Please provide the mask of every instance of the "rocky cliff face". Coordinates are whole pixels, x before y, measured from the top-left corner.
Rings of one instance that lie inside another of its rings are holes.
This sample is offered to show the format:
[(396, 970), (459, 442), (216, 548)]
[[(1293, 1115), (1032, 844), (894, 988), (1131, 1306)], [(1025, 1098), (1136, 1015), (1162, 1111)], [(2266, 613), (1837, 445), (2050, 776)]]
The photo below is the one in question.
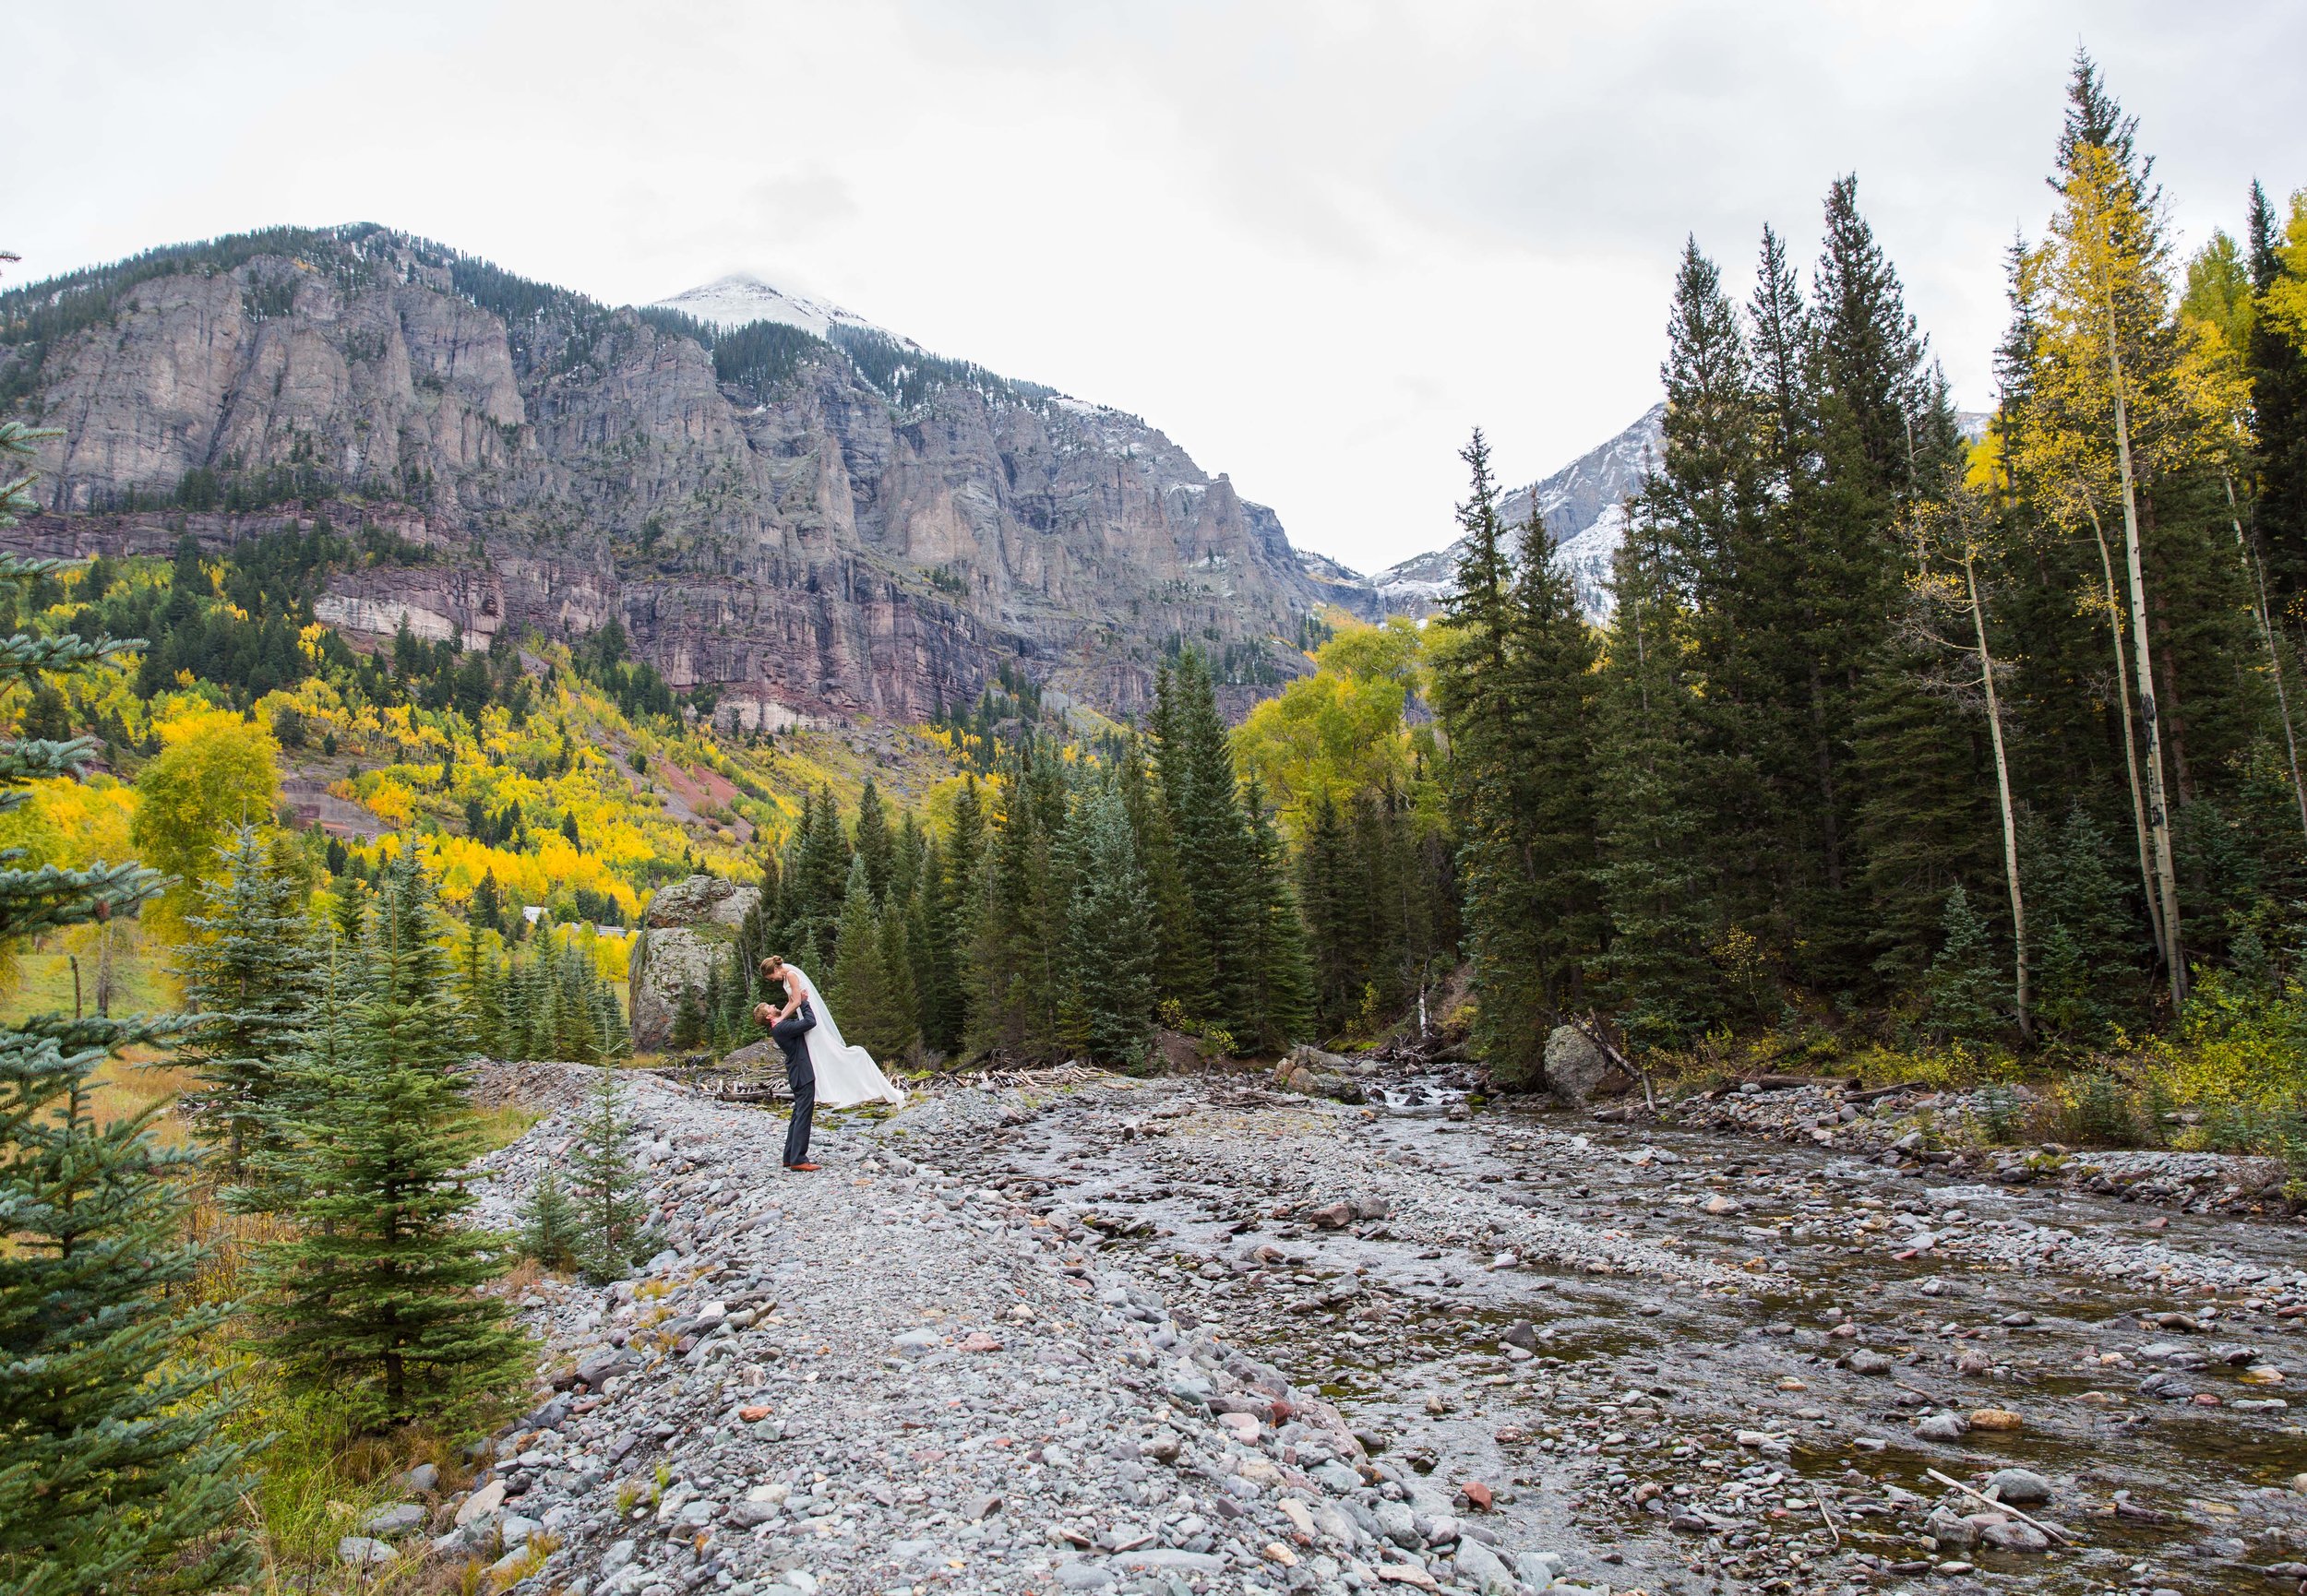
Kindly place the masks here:
[(727, 714), (758, 722), (784, 709), (915, 718), (973, 699), (998, 661), (1010, 656), (1077, 697), (1125, 713), (1144, 703), (1164, 643), (1181, 636), (1211, 649), (1243, 683), (1297, 673), (1296, 619), (1334, 594), (1301, 566), (1278, 521), (1138, 418), (934, 357), (867, 328), (830, 326), (835, 343), (784, 327), (771, 355), (734, 370), (715, 328), (667, 314), (608, 309), (391, 231), (352, 228), (264, 234), (169, 251), (0, 297), (0, 399), (62, 433), (42, 461), (49, 512), (20, 539), (51, 549), (164, 546), (180, 518), (219, 542), (309, 506), (398, 527), (436, 554), (428, 566), (361, 572), (327, 601), (337, 625), (389, 631), (405, 610), (418, 630), (483, 638), (506, 626), (576, 636), (616, 615), (675, 685), (718, 684)]

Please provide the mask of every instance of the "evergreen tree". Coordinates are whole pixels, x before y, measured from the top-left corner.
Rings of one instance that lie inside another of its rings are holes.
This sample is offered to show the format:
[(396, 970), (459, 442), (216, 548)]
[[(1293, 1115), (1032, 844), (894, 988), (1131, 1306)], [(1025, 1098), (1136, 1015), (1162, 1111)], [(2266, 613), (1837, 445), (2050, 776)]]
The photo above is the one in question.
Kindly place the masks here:
[(1592, 888), (1596, 858), (1590, 756), (1594, 646), (1569, 580), (1556, 565), (1547, 530), (1533, 511), (1517, 560), (1506, 559), (1486, 445), (1478, 433), (1463, 455), (1472, 473), (1472, 491), (1459, 516), (1467, 533), (1449, 615), (1454, 633), (1436, 669), (1438, 702), (1452, 740), (1453, 799), (1463, 840), (1460, 859), (1476, 998), (1476, 1040), (1496, 1077), (1509, 1086), (1536, 1081), (1549, 1028), (1583, 994), (1584, 972), (1602, 936)]
[(1245, 928), (1241, 952), (1249, 988), (1238, 1041), (1276, 1054), (1307, 1039), (1313, 1021), (1313, 983), (1299, 907), (1290, 889), (1281, 842), (1263, 803), (1262, 789), (1253, 777), (1243, 795), (1243, 810), (1248, 821), (1238, 888), (1242, 901), (1239, 915)]
[(859, 795), (854, 846), (866, 866), (867, 887), (877, 906), (885, 899), (890, 886), (893, 857), (893, 844), (885, 808), (874, 780), (868, 777)]
[(862, 851), (854, 857), (841, 909), (839, 950), (826, 996), (843, 1021), (844, 1035), (879, 1059), (894, 1059), (908, 1050), (913, 1042), (913, 1018), (897, 974), (890, 968), (879, 913), (875, 909), (867, 860)]
[(1081, 868), (1074, 883), (1067, 952), (1068, 1032), (1073, 1043), (1096, 1062), (1131, 1066), (1142, 1057), (1154, 1020), (1156, 931), (1126, 807), (1118, 792), (1103, 789), (1087, 796), (1082, 813)]
[[(48, 1017), (0, 1025), (0, 1209), (8, 1240), (0, 1250), (0, 1587), (35, 1596), (219, 1587), (251, 1578), (255, 1560), (233, 1524), (245, 1483), (245, 1451), (221, 1440), (217, 1371), (196, 1350), (221, 1321), (221, 1308), (189, 1306), (200, 1250), (185, 1241), (185, 1205), (176, 1178), (186, 1161), (157, 1142), (158, 1104), (100, 1124), (95, 1112), (97, 1069), (120, 1047), (163, 1039), (163, 1024)], [(161, 877), (135, 864), (23, 869), (21, 851), (0, 851), (0, 942), (111, 918), (159, 895)], [(68, 635), (42, 638), (18, 634), (0, 640), (0, 682), (32, 685), (54, 674), (87, 670), (135, 645)], [(96, 748), (88, 738), (65, 743), (19, 739), (0, 747), (0, 812), (21, 805), (30, 782), (80, 774)], [(0, 465), (20, 469), (43, 434), (0, 422)], [(28, 477), (0, 474), (0, 525), (34, 507)], [(59, 567), (0, 555), (0, 582), (22, 586)]]
[(1213, 1019), (1232, 1030), (1249, 1019), (1251, 973), (1245, 959), (1246, 927), (1238, 887), (1246, 833), (1233, 761), (1206, 663), (1199, 653), (1189, 649), (1157, 677), (1154, 756), (1189, 917), (1190, 935), (1176, 954), (1165, 948), (1165, 995), (1175, 996), (1190, 1014)]
[(484, 1144), (465, 1088), (466, 1025), (441, 947), (432, 884), (412, 857), (400, 857), (385, 869), (366, 956), (367, 973), (337, 1074), (325, 1082), (299, 1132), (301, 1236), (269, 1247), (262, 1270), (269, 1351), (293, 1387), (325, 1396), (359, 1426), (372, 1429), (460, 1411), (470, 1401), (519, 1377), (527, 1344), (507, 1323), (508, 1304), (476, 1291), (508, 1265), (497, 1239), (467, 1224), (475, 1203), (464, 1173)]
[(595, 1066), (591, 1107), (570, 1153), (569, 1196), (578, 1233), (578, 1268), (597, 1285), (624, 1277), (651, 1249), (640, 1178), (627, 1145), (634, 1127), (626, 1105), (624, 1086), (613, 1063)]
[(1326, 790), (1314, 799), (1298, 860), (1299, 899), (1303, 908), (1314, 988), (1316, 1021), (1326, 1035), (1343, 1034), (1357, 1014), (1366, 980), (1365, 953), (1370, 931), (1361, 911), (1368, 904), (1356, 889), (1361, 856), (1350, 854), (1347, 826)]
[[(2272, 582), (2286, 601), (2307, 592), (2307, 341), (2292, 338), (2268, 310), (2269, 296), (2287, 284), (2296, 292), (2307, 292), (2307, 259), (2292, 267), (2282, 248), (2285, 228), (2260, 183), (2252, 184), (2245, 246), (2253, 308), (2246, 344), (2253, 424), (2253, 451), (2249, 461), (2251, 524), (2254, 545), (2264, 551)], [(2307, 213), (2307, 202), (2293, 200), (2294, 214)]]
[(1617, 554), (1614, 575), (1615, 607), (1596, 703), (1596, 785), (1602, 861), (1596, 877), (1613, 932), (1596, 971), (1617, 1005), (1619, 1025), (1635, 1048), (1685, 1049), (1725, 1014), (1725, 994), (1707, 948), (1715, 930), (1715, 882), (1709, 864), (1703, 784), (1696, 752), (1695, 705), (1679, 668), (1690, 641), (1689, 618), (1672, 584), (1656, 528), (1637, 520)]
[(303, 911), (303, 887), (279, 842), (267, 846), (253, 827), (240, 827), (219, 851), (223, 867), (219, 878), (202, 885), (202, 911), (189, 922), (194, 937), (185, 954), (186, 995), (203, 1017), (178, 1060), (203, 1081), (195, 1103), (195, 1122), (204, 1138), (222, 1149), (226, 1179), (238, 1183), (246, 1173), (251, 1152), (260, 1145), (276, 1150), (283, 1137), (284, 1077), (293, 1066), (306, 1012), (314, 1000), (318, 973)]
[[(1023, 1058), (1050, 1058), (1060, 1049), (1060, 922), (1053, 899), (1050, 844), (1029, 791), (1028, 770), (1020, 768), (1006, 786), (1004, 804), (989, 839), (980, 905), (971, 947), (969, 1050), (976, 1054), (1001, 1051)], [(1021, 757), (1029, 762), (1034, 757), (1030, 744)]]
[(703, 1045), (708, 1037), (707, 1015), (701, 996), (693, 983), (685, 983), (676, 1006), (668, 1042), (675, 1050), (688, 1050)]
[(2137, 1006), (2141, 949), (2116, 874), (2109, 865), (2113, 852), (2109, 837), (2079, 803), (2072, 807), (2054, 838), (2038, 823), (2031, 828), (2022, 855), (2034, 861), (2029, 923), (2040, 925), (2039, 1014), (2055, 1038), (2086, 1047), (2105, 1040), (2110, 1028), (2133, 1018)]
[(480, 882), (476, 884), (472, 899), (470, 916), (472, 923), (491, 931), (501, 933), (504, 928), (504, 915), (500, 888), (491, 868), (485, 871)]
[(583, 1239), (579, 1232), (577, 1209), (561, 1182), (555, 1166), (548, 1161), (522, 1210), (521, 1246), (526, 1255), (549, 1269), (568, 1270), (576, 1268)]
[(1925, 984), (1930, 1026), (1940, 1038), (1977, 1047), (1994, 1039), (2002, 1030), (2005, 1010), (2004, 989), (1987, 923), (1971, 906), (1965, 889), (1959, 883), (1949, 890), (1944, 909), (1942, 943), (1930, 966)]

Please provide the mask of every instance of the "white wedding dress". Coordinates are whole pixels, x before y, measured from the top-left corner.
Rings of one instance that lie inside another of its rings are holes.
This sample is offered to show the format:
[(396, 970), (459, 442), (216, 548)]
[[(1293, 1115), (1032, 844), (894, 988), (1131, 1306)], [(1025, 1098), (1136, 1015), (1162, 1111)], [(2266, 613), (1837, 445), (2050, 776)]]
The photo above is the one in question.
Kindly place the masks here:
[(789, 963), (784, 967), (798, 978), (817, 1023), (804, 1037), (815, 1078), (818, 1104), (829, 1108), (842, 1108), (874, 1102), (902, 1105), (905, 1093), (884, 1076), (866, 1049), (844, 1042), (830, 1009), (807, 972)]

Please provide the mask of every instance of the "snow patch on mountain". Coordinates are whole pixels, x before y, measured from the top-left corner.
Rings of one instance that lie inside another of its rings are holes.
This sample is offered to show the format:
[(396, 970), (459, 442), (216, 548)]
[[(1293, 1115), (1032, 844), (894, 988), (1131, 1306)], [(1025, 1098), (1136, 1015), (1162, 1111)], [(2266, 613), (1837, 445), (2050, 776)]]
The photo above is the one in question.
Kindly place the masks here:
[(735, 273), (653, 303), (655, 306), (677, 311), (725, 330), (760, 321), (779, 323), (805, 330), (819, 338), (828, 338), (835, 326), (843, 326), (880, 334), (909, 349), (920, 349), (912, 339), (897, 335), (837, 304), (785, 292), (750, 273)]
[[(1626, 526), (1625, 502), (1655, 467), (1660, 453), (1665, 406), (1655, 406), (1621, 433), (1548, 476), (1507, 494), (1500, 503), (1501, 518), (1516, 539), (1535, 509), (1553, 540), (1556, 560), (1574, 583), (1582, 609), (1597, 625), (1611, 613), (1608, 575)], [(1461, 541), (1405, 561), (1374, 578), (1373, 585), (1386, 613), (1423, 615), (1438, 608), (1454, 590), (1456, 569), (1465, 543)]]

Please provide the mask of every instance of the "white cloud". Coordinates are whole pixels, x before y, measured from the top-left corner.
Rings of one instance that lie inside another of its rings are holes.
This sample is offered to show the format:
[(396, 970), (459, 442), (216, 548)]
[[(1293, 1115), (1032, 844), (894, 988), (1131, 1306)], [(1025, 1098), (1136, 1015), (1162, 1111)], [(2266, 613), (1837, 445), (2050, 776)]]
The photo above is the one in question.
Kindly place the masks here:
[(1966, 404), (1983, 405), (2002, 312), (2000, 254), (2014, 228), (2038, 226), (2068, 56), (2087, 42), (2133, 111), (2191, 236), (2236, 220), (2254, 173), (2279, 189), (2307, 183), (2307, 127), (2297, 116), (2307, 17), (2295, 4), (1870, 6), (1774, 0), (1747, 6), (1280, 0), (1260, 5), (925, 0), (609, 6), (599, 0), (412, 0), (390, 8), (228, 0), (199, 8), (85, 0), (18, 18), (2, 125), (18, 158), (6, 244), (40, 275), (174, 240), (281, 221), (384, 220), (614, 301), (647, 301), (738, 268), (839, 303), (932, 347), (1141, 412), (1282, 515), (1297, 541), (1375, 566), (1445, 540), (1464, 432), (1483, 423), (1512, 476), (1536, 475), (1613, 432), (1651, 400), (1671, 261), (1686, 231), (1741, 279), (1765, 220), (1810, 254), (1825, 185), (1848, 169)]

